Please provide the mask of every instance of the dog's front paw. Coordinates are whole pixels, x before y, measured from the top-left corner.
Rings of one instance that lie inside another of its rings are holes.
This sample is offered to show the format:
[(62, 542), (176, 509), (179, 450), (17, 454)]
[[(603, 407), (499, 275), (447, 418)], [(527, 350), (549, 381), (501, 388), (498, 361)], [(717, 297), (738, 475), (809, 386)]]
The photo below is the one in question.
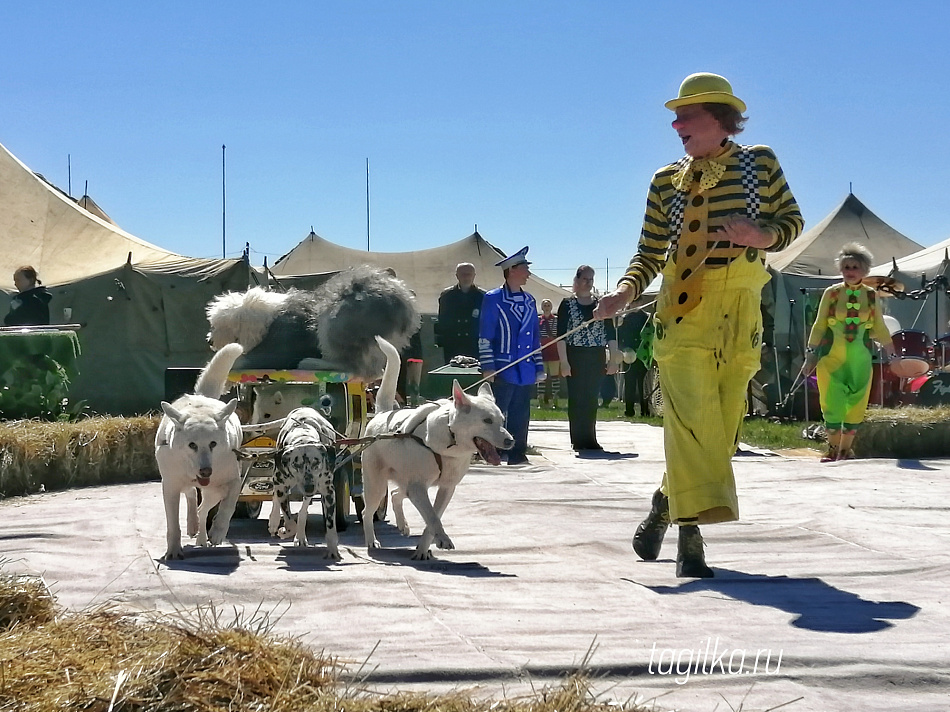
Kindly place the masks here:
[(200, 547), (205, 547), (209, 546), (208, 537), (207, 533), (204, 529), (200, 528), (197, 534), (195, 544)]
[(426, 550), (422, 551), (418, 550), (414, 551), (410, 558), (413, 560), (431, 560), (433, 557), (432, 551), (427, 548)]
[(294, 546), (306, 548), (310, 545), (306, 536), (296, 537), (294, 542)]
[(283, 540), (294, 538), (296, 535), (295, 529), (291, 529), (286, 527), (281, 527), (277, 532), (278, 537)]
[(448, 550), (455, 549), (454, 543), (451, 540), (447, 535), (440, 537), (435, 537), (434, 542), (436, 546), (440, 549), (444, 549)]
[(165, 553), (160, 560), (163, 561), (180, 560), (184, 559), (184, 555), (182, 547), (180, 545), (176, 547), (169, 547)]
[(342, 556), (339, 551), (336, 547), (328, 547), (328, 548), (324, 556), (325, 559), (330, 560), (334, 560), (338, 561), (342, 559)]
[(205, 545), (216, 546), (224, 542), (228, 531), (227, 527), (218, 527), (213, 525), (209, 533), (209, 544)]
[(398, 524), (398, 529), (401, 534), (408, 537), (410, 534), (410, 528), (407, 522), (403, 522), (402, 524)]

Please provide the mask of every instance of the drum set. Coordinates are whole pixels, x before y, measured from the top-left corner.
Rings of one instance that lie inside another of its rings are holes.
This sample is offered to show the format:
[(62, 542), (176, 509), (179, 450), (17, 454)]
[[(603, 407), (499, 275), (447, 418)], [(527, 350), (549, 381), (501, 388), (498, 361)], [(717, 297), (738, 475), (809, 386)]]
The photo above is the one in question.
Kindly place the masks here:
[(874, 358), (869, 404), (884, 407), (896, 407), (902, 405), (916, 405), (927, 406), (950, 405), (950, 333), (933, 340), (926, 332), (915, 330), (900, 330), (891, 334), (894, 351), (894, 359), (887, 363), (880, 351)]

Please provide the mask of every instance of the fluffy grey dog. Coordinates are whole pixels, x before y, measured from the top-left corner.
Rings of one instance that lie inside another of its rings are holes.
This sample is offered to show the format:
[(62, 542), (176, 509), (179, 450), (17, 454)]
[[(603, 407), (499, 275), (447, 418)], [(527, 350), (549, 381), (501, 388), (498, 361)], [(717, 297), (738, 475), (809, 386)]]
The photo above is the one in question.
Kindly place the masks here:
[(207, 309), (211, 330), (209, 340), (215, 349), (232, 342), (241, 343), (246, 352), (234, 366), (239, 369), (294, 369), (305, 359), (322, 359), (335, 369), (366, 380), (378, 378), (385, 364), (374, 337), (380, 335), (399, 349), (403, 349), (420, 326), (421, 318), (416, 308), (414, 296), (405, 283), (382, 270), (364, 265), (342, 271), (314, 290), (292, 290), (278, 297), (255, 287), (245, 293), (223, 295), (211, 301)]
[(317, 320), (319, 342), (325, 359), (333, 363), (345, 364), (345, 371), (371, 381), (378, 378), (386, 365), (385, 357), (376, 344), (375, 337), (380, 335), (400, 351), (407, 346), (411, 337), (420, 328), (421, 318), (415, 306), (415, 298), (405, 283), (382, 270), (361, 266), (337, 274), (321, 287), (320, 292), (326, 303)]
[(321, 349), (318, 339), (318, 319), (321, 308), (326, 308), (325, 300), (318, 291), (294, 290), (288, 291), (259, 343), (236, 362), (235, 369), (295, 369), (301, 360), (308, 358), (322, 358)]

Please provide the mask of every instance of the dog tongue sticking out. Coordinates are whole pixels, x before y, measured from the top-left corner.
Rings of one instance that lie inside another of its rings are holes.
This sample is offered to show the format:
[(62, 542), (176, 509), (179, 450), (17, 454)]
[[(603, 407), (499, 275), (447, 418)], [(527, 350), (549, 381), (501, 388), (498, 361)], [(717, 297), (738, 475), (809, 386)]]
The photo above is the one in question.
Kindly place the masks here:
[(479, 437), (474, 437), (474, 443), (481, 457), (488, 463), (492, 465), (501, 465), (501, 459), (496, 449), (491, 443), (484, 439)]
[(211, 468), (200, 468), (197, 478), (198, 485), (202, 487), (207, 487), (210, 483), (212, 472)]

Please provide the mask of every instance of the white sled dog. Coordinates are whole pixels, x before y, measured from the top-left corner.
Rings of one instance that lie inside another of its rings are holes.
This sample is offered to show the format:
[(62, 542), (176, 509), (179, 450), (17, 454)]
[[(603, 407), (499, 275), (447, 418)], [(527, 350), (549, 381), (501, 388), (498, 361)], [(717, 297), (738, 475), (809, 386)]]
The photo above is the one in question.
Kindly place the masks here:
[[(274, 492), (268, 532), (283, 538), (293, 537), (297, 546), (305, 547), (309, 546), (306, 529), (310, 499), (318, 492), (321, 496), (326, 527), (327, 559), (340, 560), (336, 527), (336, 505), (333, 475), (336, 457), (336, 433), (328, 421), (313, 408), (302, 407), (289, 412), (278, 436), (275, 460)], [(304, 496), (295, 522), (290, 510), (291, 491), (296, 485)], [(283, 515), (284, 527), (279, 527)]]
[[(229, 344), (219, 350), (201, 373), (197, 381), (194, 395), (183, 395), (172, 404), (162, 401), (161, 406), (164, 413), (156, 434), (155, 453), (161, 477), (167, 528), (167, 548), (162, 560), (183, 559), (180, 522), (180, 498), (184, 493), (187, 505), (187, 532), (189, 536), (196, 536), (197, 546), (213, 546), (224, 542), (241, 488), (241, 474), (236, 452), (242, 441), (241, 423), (235, 413), (237, 399), (225, 403), (217, 399), (224, 393), (228, 374), (234, 362), (244, 352), (240, 344)], [(206, 525), (209, 509), (220, 503), (209, 533)], [(197, 506), (197, 487), (202, 491), (201, 506)]]
[[(412, 559), (430, 559), (433, 541), (441, 549), (454, 549), (454, 544), (444, 530), (441, 518), (457, 486), (468, 470), (474, 453), (478, 453), (491, 465), (501, 464), (497, 448), (508, 449), (515, 443), (504, 426), (504, 417), (495, 403), (490, 386), (484, 383), (476, 396), (466, 395), (455, 380), (452, 398), (430, 403), (411, 409), (394, 410), (396, 386), (400, 365), (399, 354), (392, 344), (377, 335), (376, 339), (386, 357), (386, 368), (376, 401), (376, 414), (367, 426), (366, 436), (402, 435), (375, 440), (362, 454), (364, 505), (362, 516), (366, 546), (370, 550), (381, 547), (375, 536), (373, 515), (387, 493), (388, 481), (393, 481), (398, 489), (393, 495), (393, 506), (397, 527), (406, 536), (410, 531), (402, 512), (402, 498), (407, 497), (421, 514), (426, 525)], [(438, 488), (433, 506), (427, 490), (434, 486)]]

